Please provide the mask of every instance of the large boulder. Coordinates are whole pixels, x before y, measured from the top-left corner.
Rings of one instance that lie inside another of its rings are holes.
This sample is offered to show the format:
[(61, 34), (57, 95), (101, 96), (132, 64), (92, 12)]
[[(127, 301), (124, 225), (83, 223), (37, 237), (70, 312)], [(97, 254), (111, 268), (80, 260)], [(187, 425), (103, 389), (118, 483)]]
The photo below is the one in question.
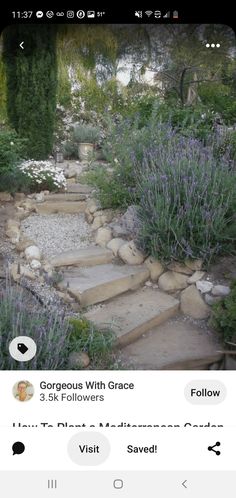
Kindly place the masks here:
[(200, 293), (194, 284), (182, 291), (181, 296), (181, 309), (184, 314), (189, 316), (195, 319), (205, 319), (209, 317), (210, 313), (210, 309), (208, 305), (204, 301)]
[(25, 194), (23, 193), (18, 192), (14, 194), (14, 200), (17, 201), (21, 201), (25, 198)]
[(93, 222), (94, 218), (94, 217), (90, 212), (86, 206), (85, 212), (84, 210), (85, 221), (89, 224), (91, 224)]
[(172, 271), (179, 273), (182, 273), (188, 275), (190, 275), (194, 272), (190, 268), (185, 265), (185, 264), (174, 261), (167, 265), (167, 268)]
[(108, 227), (104, 227), (98, 229), (96, 237), (95, 242), (102, 247), (106, 247), (108, 243), (112, 238), (112, 232), (110, 228)]
[(87, 203), (87, 210), (92, 214), (93, 214), (97, 211), (101, 209), (101, 205), (100, 204), (97, 200), (93, 199), (90, 199)]
[(128, 240), (132, 240), (136, 237), (138, 230), (138, 225), (139, 225), (137, 213), (137, 208), (135, 205), (131, 205), (122, 216), (118, 218), (110, 224), (111, 229), (112, 227), (113, 232), (113, 236), (116, 238), (125, 238)]
[[(108, 223), (112, 220), (113, 214), (110, 210), (105, 210), (103, 211), (101, 210), (94, 212), (93, 217), (94, 215), (94, 219), (91, 227), (94, 231), (95, 230)], [(90, 214), (89, 212), (90, 216), (92, 216), (91, 212)]]
[(116, 257), (118, 254), (118, 252), (122, 245), (123, 245), (127, 242), (124, 239), (120, 238), (114, 238), (108, 242), (107, 247), (108, 249), (112, 250), (113, 253)]
[(68, 163), (65, 168), (64, 170), (64, 174), (67, 179), (70, 179), (75, 178), (80, 175), (83, 170), (83, 165), (79, 164), (81, 163), (76, 163), (70, 164)]
[(161, 274), (164, 272), (164, 268), (161, 263), (157, 260), (156, 260), (151, 256), (149, 256), (145, 261), (145, 265), (147, 266), (150, 271), (150, 277), (152, 281), (157, 281)]
[(170, 292), (179, 290), (184, 289), (187, 287), (187, 275), (171, 271), (167, 271), (161, 275), (158, 281), (159, 288), (164, 291), (170, 291)]
[(200, 271), (202, 268), (203, 264), (203, 260), (201, 259), (191, 259), (187, 258), (185, 261), (185, 265), (193, 271)]
[(28, 198), (26, 198), (26, 199), (18, 203), (15, 204), (19, 206), (19, 207), (23, 207), (26, 210), (31, 212), (35, 211), (35, 207), (34, 202), (32, 199)]
[(36, 277), (35, 277), (34, 273), (29, 270), (28, 268), (23, 265), (15, 263), (14, 263), (10, 265), (10, 273), (14, 281), (19, 281), (22, 276), (31, 280), (35, 280)]
[(125, 244), (121, 245), (120, 249), (118, 250), (118, 254), (121, 259), (127, 264), (133, 265), (137, 265), (142, 264), (145, 258), (145, 257), (141, 251), (137, 248), (134, 241), (129, 241), (131, 242), (126, 242)]
[[(102, 227), (104, 223), (103, 224), (102, 216), (96, 216), (93, 221), (91, 227), (92, 230), (96, 230), (101, 227)], [(90, 216), (92, 216), (91, 213), (90, 214), (89, 212)]]
[(90, 365), (90, 360), (88, 355), (84, 352), (73, 352), (71, 353), (70, 353), (68, 361), (69, 364), (68, 365), (70, 369), (79, 369), (88, 367), (89, 363)]
[(131, 234), (129, 232), (125, 227), (120, 224), (116, 222), (113, 222), (109, 225), (112, 229), (113, 237), (116, 238), (124, 238), (128, 239), (132, 238)]
[(12, 228), (18, 228), (19, 230), (20, 226), (20, 222), (18, 220), (14, 219), (8, 219), (6, 225), (6, 229), (8, 230)]
[(0, 192), (0, 202), (9, 202), (13, 200), (13, 198), (11, 194), (7, 192)]
[(113, 210), (109, 209), (105, 209), (103, 210), (99, 210), (94, 212), (94, 217), (101, 216), (102, 218), (103, 224), (106, 223), (110, 223), (112, 220), (115, 214)]
[(188, 278), (187, 282), (189, 283), (187, 284), (191, 284), (195, 283), (202, 278), (205, 274), (205, 272), (203, 271), (195, 271), (193, 275), (192, 276)]
[(119, 224), (122, 226), (130, 233), (134, 236), (138, 233), (137, 232), (139, 224), (137, 213), (137, 206), (133, 205), (132, 205), (128, 207), (128, 208), (121, 218), (120, 217)]
[(7, 230), (6, 229), (6, 234), (8, 238), (10, 238), (12, 243), (17, 244), (19, 242), (20, 238), (20, 232), (19, 228), (15, 227), (13, 227)]

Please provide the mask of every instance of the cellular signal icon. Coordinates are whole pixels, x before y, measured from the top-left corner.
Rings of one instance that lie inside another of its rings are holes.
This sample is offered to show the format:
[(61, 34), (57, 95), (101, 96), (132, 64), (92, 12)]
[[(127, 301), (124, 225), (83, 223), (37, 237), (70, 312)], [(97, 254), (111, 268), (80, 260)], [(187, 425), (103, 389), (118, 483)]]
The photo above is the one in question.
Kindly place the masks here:
[(170, 11), (168, 11), (164, 16), (163, 14), (163, 18), (170, 18)]
[(148, 10), (150, 11), (145, 11), (145, 13), (149, 18), (153, 13), (153, 11)]
[(139, 18), (142, 18), (142, 11), (135, 11), (135, 16)]

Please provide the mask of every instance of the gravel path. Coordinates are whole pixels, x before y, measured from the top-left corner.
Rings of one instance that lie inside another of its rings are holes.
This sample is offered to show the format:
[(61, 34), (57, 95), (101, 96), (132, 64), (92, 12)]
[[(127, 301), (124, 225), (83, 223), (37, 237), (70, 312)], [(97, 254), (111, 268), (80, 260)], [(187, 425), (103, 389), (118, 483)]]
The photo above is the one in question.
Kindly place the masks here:
[(90, 225), (84, 220), (84, 214), (57, 214), (45, 215), (33, 214), (21, 222), (21, 228), (23, 234), (35, 241), (45, 257), (52, 257), (59, 253), (77, 248), (82, 248), (91, 245), (93, 239)]

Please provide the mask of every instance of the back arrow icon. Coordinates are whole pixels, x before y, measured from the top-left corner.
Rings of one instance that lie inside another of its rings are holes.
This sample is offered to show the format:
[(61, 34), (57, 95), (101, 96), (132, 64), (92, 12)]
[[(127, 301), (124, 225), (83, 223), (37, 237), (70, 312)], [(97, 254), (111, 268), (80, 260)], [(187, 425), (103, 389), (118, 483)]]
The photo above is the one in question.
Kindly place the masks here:
[(187, 480), (186, 480), (182, 482), (182, 486), (186, 489), (187, 489), (186, 482), (187, 484)]
[(22, 41), (19, 45), (22, 50), (24, 50), (24, 41)]

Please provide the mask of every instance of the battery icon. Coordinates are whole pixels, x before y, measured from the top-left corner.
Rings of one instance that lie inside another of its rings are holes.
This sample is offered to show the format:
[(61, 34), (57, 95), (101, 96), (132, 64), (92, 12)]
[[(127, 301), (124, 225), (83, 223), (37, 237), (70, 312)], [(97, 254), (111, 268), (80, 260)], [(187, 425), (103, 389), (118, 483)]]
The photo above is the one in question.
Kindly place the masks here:
[(178, 19), (179, 15), (178, 17), (178, 11), (174, 11), (173, 14), (173, 19)]

